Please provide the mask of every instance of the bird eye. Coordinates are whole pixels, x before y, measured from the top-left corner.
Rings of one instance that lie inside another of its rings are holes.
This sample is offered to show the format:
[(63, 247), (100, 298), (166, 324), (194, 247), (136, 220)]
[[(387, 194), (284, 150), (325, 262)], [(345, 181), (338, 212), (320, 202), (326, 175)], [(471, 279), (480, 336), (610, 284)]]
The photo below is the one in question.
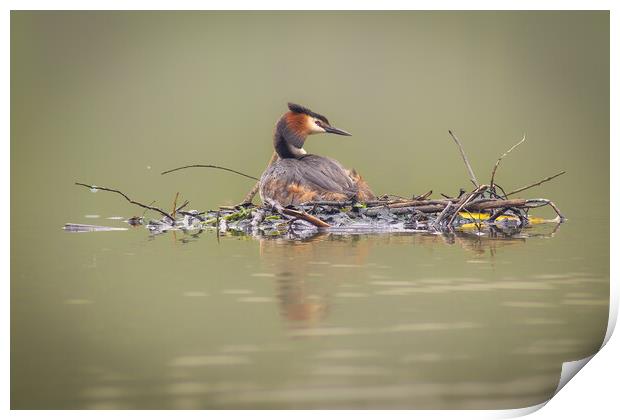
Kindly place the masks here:
[(321, 126), (321, 122), (319, 120), (315, 120), (315, 124), (318, 124), (316, 125)]

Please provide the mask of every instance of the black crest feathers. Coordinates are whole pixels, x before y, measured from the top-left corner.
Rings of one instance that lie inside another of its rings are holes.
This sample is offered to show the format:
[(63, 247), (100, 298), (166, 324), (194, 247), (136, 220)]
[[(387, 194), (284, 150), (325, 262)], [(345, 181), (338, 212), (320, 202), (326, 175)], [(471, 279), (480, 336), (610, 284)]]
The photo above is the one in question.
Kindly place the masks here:
[(289, 110), (295, 113), (299, 113), (308, 115), (312, 117), (320, 120), (329, 125), (330, 124), (327, 118), (324, 116), (320, 114), (316, 113), (305, 107), (304, 106), (289, 102), (288, 105)]

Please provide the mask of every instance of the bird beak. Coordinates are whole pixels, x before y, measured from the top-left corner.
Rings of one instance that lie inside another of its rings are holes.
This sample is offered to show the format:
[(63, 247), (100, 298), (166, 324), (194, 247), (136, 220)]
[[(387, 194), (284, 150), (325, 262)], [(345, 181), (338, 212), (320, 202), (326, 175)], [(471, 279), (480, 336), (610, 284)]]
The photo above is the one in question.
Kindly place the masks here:
[(352, 134), (351, 134), (346, 131), (333, 127), (326, 125), (323, 126), (323, 127), (327, 133), (331, 133), (346, 136), (352, 136)]

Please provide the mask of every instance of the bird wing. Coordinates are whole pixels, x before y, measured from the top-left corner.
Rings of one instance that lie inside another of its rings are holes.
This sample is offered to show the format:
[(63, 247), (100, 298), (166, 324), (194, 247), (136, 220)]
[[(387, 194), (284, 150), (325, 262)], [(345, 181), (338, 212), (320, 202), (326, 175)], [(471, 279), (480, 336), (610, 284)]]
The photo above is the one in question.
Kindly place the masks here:
[(329, 158), (313, 155), (307, 155), (298, 160), (299, 165), (295, 165), (296, 171), (296, 181), (299, 185), (328, 192), (338, 193), (348, 195), (355, 195), (357, 192), (357, 187), (349, 175), (347, 170), (338, 162)]

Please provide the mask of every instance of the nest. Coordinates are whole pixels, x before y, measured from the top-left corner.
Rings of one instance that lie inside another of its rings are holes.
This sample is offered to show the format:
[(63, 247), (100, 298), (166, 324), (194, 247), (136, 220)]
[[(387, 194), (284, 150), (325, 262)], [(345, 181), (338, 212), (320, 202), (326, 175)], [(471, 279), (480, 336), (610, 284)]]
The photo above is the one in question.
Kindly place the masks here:
[[(214, 229), (219, 233), (231, 232), (260, 236), (307, 236), (319, 231), (351, 233), (453, 232), (457, 230), (475, 230), (479, 233), (492, 232), (515, 233), (531, 225), (547, 222), (561, 223), (566, 220), (556, 205), (548, 199), (512, 199), (498, 195), (496, 190), (487, 185), (481, 185), (470, 192), (441, 199), (431, 199), (429, 194), (408, 199), (400, 197), (384, 196), (377, 200), (364, 203), (353, 201), (316, 201), (297, 206), (284, 207), (274, 202), (261, 206), (246, 203), (231, 207), (225, 206), (209, 211), (186, 210), (189, 202), (185, 202), (169, 213), (156, 207), (146, 205), (132, 200), (125, 194), (109, 188), (80, 184), (94, 191), (109, 191), (121, 194), (132, 203), (161, 214), (160, 218), (146, 220), (144, 216), (130, 218), (126, 221), (133, 226), (144, 225), (152, 234), (159, 234), (174, 230), (193, 232)], [(546, 220), (528, 215), (531, 209), (549, 205), (558, 215), (554, 220)], [(70, 230), (77, 225), (66, 225), (66, 229)]]
[[(564, 171), (508, 193), (494, 181), (496, 172), (503, 158), (525, 141), (525, 137), (499, 157), (493, 168), (490, 184), (479, 184), (458, 138), (449, 132), (459, 149), (474, 188), (468, 192), (462, 189), (453, 197), (442, 194), (442, 198), (431, 198), (432, 191), (409, 198), (387, 195), (372, 201), (360, 202), (355, 200), (339, 201), (315, 201), (296, 206), (285, 206), (271, 201), (258, 207), (251, 202), (257, 190), (257, 184), (248, 194), (244, 202), (236, 206), (223, 206), (210, 211), (188, 210), (188, 200), (177, 206), (178, 192), (175, 197), (171, 212), (133, 200), (120, 190), (81, 183), (75, 184), (88, 188), (93, 192), (108, 191), (121, 195), (130, 203), (159, 214), (160, 218), (147, 220), (141, 215), (126, 220), (130, 225), (146, 227), (153, 235), (173, 230), (196, 232), (213, 229), (218, 233), (237, 233), (261, 236), (307, 236), (319, 231), (363, 233), (425, 232), (436, 233), (453, 232), (473, 229), (479, 234), (496, 232), (513, 233), (532, 225), (546, 222), (563, 223), (566, 219), (552, 201), (543, 198), (525, 199), (512, 196), (551, 180), (565, 173)], [(531, 208), (550, 206), (558, 216), (552, 220), (546, 220), (528, 215)], [(238, 171), (214, 165), (190, 165), (163, 172), (163, 174), (191, 167), (203, 167), (221, 169), (252, 179), (256, 178)], [(84, 229), (84, 225), (66, 224), (65, 229), (74, 231)]]

